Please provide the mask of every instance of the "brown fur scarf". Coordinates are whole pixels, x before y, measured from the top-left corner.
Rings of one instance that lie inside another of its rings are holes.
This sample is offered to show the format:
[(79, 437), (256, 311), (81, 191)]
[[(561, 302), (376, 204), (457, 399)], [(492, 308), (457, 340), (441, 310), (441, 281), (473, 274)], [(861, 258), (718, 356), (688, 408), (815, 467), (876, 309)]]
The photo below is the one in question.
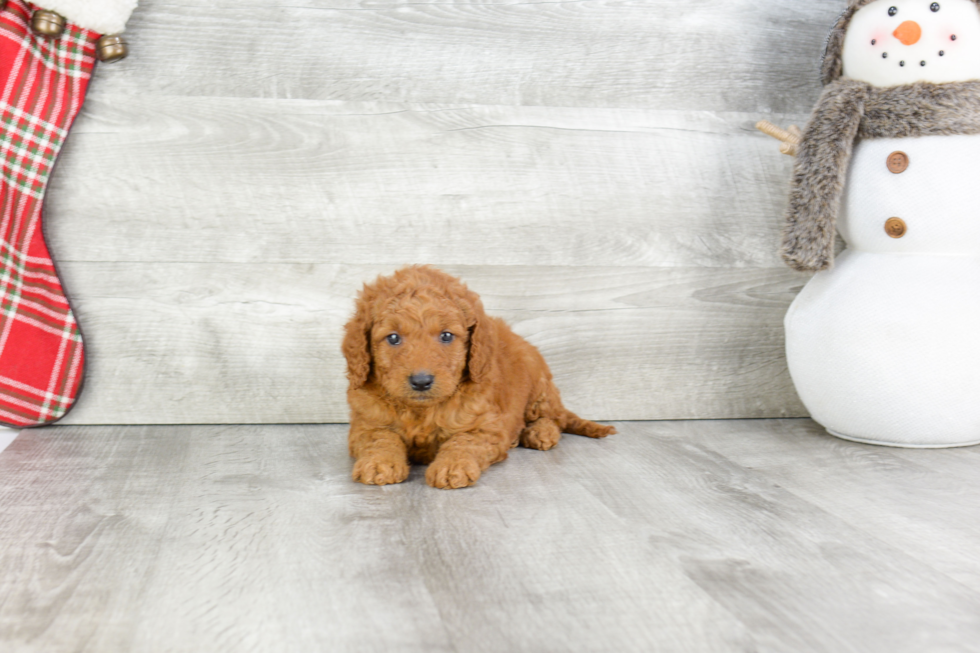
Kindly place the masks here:
[(925, 83), (883, 88), (841, 77), (826, 87), (803, 134), (795, 164), (781, 252), (782, 257), (790, 267), (803, 271), (824, 270), (833, 265), (836, 224), (848, 167), (856, 140), (863, 139), (915, 137), (933, 135), (980, 134), (980, 81), (937, 84)]

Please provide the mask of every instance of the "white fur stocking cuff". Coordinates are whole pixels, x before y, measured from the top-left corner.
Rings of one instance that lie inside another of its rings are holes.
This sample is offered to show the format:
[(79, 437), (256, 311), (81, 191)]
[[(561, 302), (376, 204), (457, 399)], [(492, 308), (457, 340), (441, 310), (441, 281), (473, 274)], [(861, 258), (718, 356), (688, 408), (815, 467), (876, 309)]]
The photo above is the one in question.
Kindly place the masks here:
[(94, 31), (101, 34), (118, 34), (124, 31), (126, 23), (137, 5), (138, 0), (32, 0), (37, 6), (54, 11), (63, 16), (70, 22), (80, 27)]

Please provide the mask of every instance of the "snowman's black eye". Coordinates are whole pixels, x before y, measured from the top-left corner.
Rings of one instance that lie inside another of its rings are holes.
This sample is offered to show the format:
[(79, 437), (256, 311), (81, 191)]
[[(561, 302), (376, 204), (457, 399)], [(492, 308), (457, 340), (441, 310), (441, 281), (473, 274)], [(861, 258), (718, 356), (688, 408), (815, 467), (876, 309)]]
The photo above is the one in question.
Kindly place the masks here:
[(895, 16), (898, 12), (898, 8), (894, 6), (893, 6), (888, 9), (888, 15), (891, 16)]
[(933, 12), (937, 12), (940, 10), (940, 6), (938, 2), (933, 2), (930, 6), (931, 11)]

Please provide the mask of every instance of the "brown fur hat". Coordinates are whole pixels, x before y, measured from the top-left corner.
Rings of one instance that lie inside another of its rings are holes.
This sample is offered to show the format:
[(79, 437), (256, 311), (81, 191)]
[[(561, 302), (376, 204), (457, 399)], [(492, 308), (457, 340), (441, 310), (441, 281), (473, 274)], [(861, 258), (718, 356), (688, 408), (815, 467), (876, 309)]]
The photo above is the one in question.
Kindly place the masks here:
[[(861, 8), (878, 0), (849, 0), (847, 8), (843, 11), (829, 35), (827, 40), (821, 69), (822, 83), (826, 85), (840, 78), (842, 74), (842, 54), (846, 30), (855, 13)], [(978, 5), (980, 9), (980, 0), (973, 0)]]

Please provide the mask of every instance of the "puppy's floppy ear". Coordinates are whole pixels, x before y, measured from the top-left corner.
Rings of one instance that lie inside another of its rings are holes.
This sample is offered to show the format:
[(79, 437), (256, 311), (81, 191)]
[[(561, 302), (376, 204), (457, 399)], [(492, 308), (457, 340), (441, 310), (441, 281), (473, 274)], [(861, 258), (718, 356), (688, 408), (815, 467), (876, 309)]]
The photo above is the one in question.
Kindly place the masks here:
[(342, 350), (347, 363), (347, 376), (352, 390), (363, 387), (367, 382), (370, 373), (372, 360), (371, 355), (370, 332), (373, 325), (368, 288), (364, 287), (356, 303), (356, 314), (345, 324), (345, 334), (342, 345)]
[(420, 270), (432, 276), (433, 282), (441, 285), (462, 313), (469, 332), (469, 347), (467, 359), (467, 370), (470, 380), (476, 384), (487, 380), (492, 371), (497, 336), (495, 324), (486, 314), (480, 297), (472, 291), (460, 280), (436, 269), (424, 265)]
[(476, 383), (480, 383), (489, 377), (496, 348), (496, 342), (494, 325), (483, 311), (482, 304), (477, 300), (478, 313), (476, 322), (470, 330), (470, 335), (468, 365), (470, 379)]
[(482, 302), (477, 294), (471, 291), (463, 284), (459, 284), (456, 300), (464, 312), (469, 328), (469, 346), (467, 367), (470, 380), (477, 384), (486, 380), (490, 375), (496, 349), (496, 331), (494, 322), (485, 313)]

